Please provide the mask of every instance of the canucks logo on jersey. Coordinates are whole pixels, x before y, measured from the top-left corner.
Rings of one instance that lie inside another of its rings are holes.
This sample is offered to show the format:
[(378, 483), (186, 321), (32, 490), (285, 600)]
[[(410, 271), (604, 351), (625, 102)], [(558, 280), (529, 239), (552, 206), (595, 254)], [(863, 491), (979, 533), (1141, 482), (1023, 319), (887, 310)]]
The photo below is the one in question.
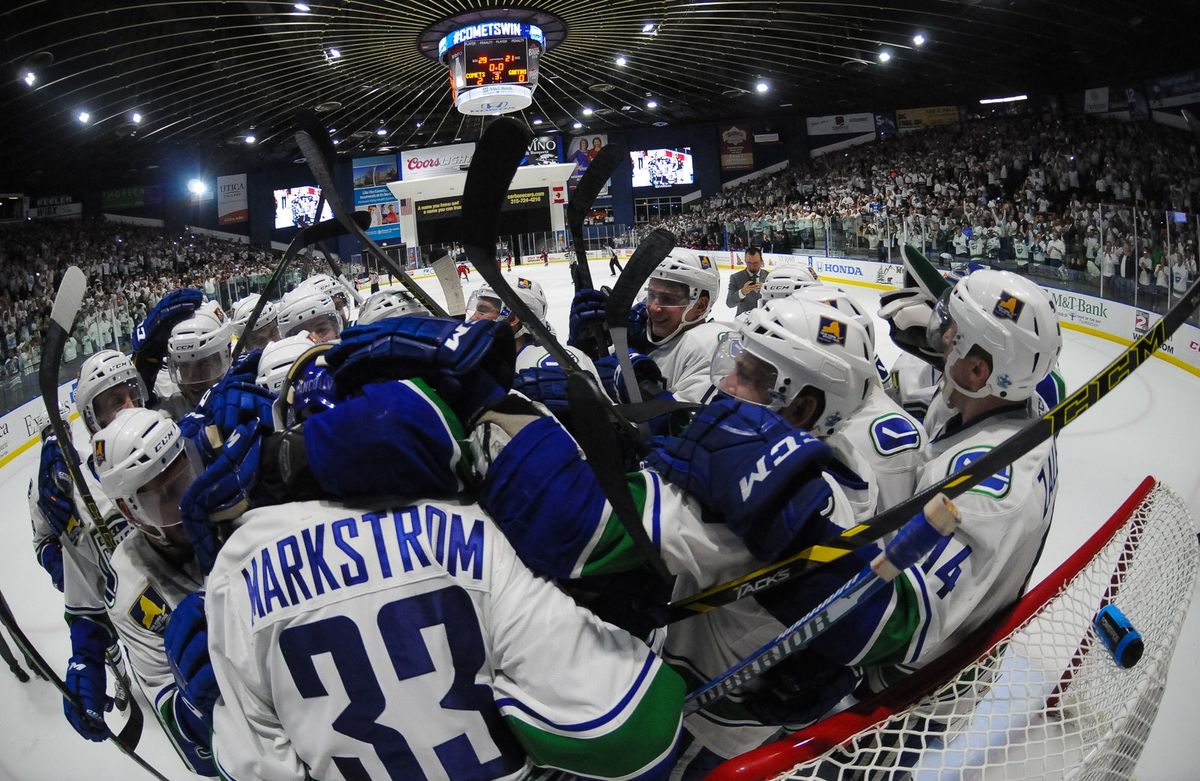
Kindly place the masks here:
[[(1012, 481), (1012, 470), (1011, 465), (1007, 465), (996, 473), (985, 478), (968, 491), (999, 499), (1003, 498), (1010, 492)], [(968, 468), (970, 464), (976, 461), (993, 448), (990, 446), (978, 446), (969, 448), (958, 453), (951, 459), (947, 475), (954, 474)]]
[(1000, 318), (1014, 321), (1018, 321), (1024, 306), (1024, 302), (1006, 291), (1002, 291), (998, 300), (993, 310), (993, 314)]
[(820, 316), (817, 340), (823, 344), (834, 344), (845, 345), (846, 337), (846, 332), (845, 325), (839, 321), (825, 316)]
[(148, 585), (134, 601), (128, 612), (131, 619), (140, 626), (156, 634), (163, 634), (171, 611), (166, 602), (153, 586)]
[(892, 456), (906, 451), (919, 449), (920, 445), (920, 433), (910, 420), (897, 413), (889, 413), (874, 420), (870, 426), (870, 434), (873, 445), (879, 454), (885, 456)]

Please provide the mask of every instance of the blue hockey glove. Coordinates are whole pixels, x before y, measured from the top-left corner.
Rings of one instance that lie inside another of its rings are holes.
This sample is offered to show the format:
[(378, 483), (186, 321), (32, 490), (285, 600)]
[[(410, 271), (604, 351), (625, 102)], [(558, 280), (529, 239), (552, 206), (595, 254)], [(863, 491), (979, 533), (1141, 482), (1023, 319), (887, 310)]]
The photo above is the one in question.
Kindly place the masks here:
[(205, 616), (204, 592), (194, 592), (183, 599), (171, 613), (164, 635), (164, 642), (167, 659), (178, 690), (193, 710), (207, 725), (211, 726), (213, 709), (220, 694), (208, 650), (207, 624)]
[(90, 741), (100, 742), (106, 739), (110, 733), (104, 721), (104, 713), (112, 708), (113, 703), (106, 695), (105, 649), (110, 643), (109, 633), (104, 627), (86, 618), (76, 618), (70, 625), (72, 651), (65, 678), (66, 689), (78, 700), (79, 707), (69, 699), (64, 697), (64, 713), (69, 723), (81, 736)]
[(627, 321), (627, 337), (629, 349), (645, 354), (649, 354), (655, 349), (656, 345), (652, 344), (647, 337), (648, 311), (645, 302), (640, 302), (631, 307)]
[(37, 552), (37, 557), (40, 565), (50, 576), (54, 586), (58, 591), (63, 592), (63, 557), (61, 545), (56, 541), (47, 541)]
[(73, 486), (63, 452), (55, 436), (50, 436), (43, 442), (38, 479), (38, 496), (37, 505), (54, 531), (60, 535), (73, 528), (77, 521), (78, 515), (74, 502)]
[(515, 351), (511, 328), (503, 321), (481, 321), (464, 323), (448, 318), (410, 316), (402, 318), (391, 318), (364, 326), (356, 326), (343, 331), (341, 343), (326, 352), (326, 361), (333, 374), (336, 388), (343, 397), (352, 396), (367, 384), (422, 376), (454, 410), (461, 420), (468, 421), (483, 405), (507, 392), (512, 380)]
[(240, 355), (232, 364), (226, 373), (224, 380), (237, 380), (253, 384), (256, 381), (262, 349), (258, 348)]
[(323, 490), (337, 497), (386, 494), (434, 497), (452, 495), (462, 490), (461, 475), (468, 473), (469, 452), (460, 444), (466, 437), (460, 418), (420, 379), (369, 384), (361, 388), (361, 394), (307, 420), (304, 425), (304, 448), (309, 466)]
[(132, 338), (132, 349), (135, 354), (143, 354), (161, 359), (165, 352), (171, 329), (177, 324), (190, 317), (205, 299), (202, 290), (191, 288), (173, 290), (163, 297), (150, 311), (142, 322), (138, 324)]
[(764, 407), (723, 397), (703, 407), (680, 437), (669, 437), (647, 457), (647, 464), (666, 479), (694, 496), (712, 514), (741, 538), (755, 557), (769, 562), (789, 549), (811, 516), (824, 510), (832, 492), (821, 476), (822, 468), (833, 460), (832, 449), (801, 429), (794, 429), (777, 414)]
[(604, 324), (607, 316), (607, 295), (598, 290), (585, 288), (577, 292), (572, 301), (569, 316), (568, 345), (581, 350), (590, 355), (597, 354), (594, 331), (596, 324)]
[(206, 575), (211, 570), (221, 543), (214, 522), (225, 521), (238, 517), (248, 508), (250, 494), (257, 481), (263, 435), (255, 421), (241, 424), (224, 442), (214, 461), (185, 491), (180, 503), (182, 522), (198, 562)]
[(567, 424), (570, 418), (570, 407), (567, 395), (567, 372), (557, 365), (550, 366), (535, 366), (520, 370), (513, 381), (512, 389), (534, 401), (544, 404), (556, 418)]
[[(630, 349), (630, 357), (637, 383), (641, 392), (642, 401), (660, 397), (665, 391), (666, 382), (661, 370), (651, 357)], [(629, 395), (624, 382), (623, 373), (616, 355), (609, 355), (596, 360), (595, 364), (605, 391), (615, 403), (630, 403)]]

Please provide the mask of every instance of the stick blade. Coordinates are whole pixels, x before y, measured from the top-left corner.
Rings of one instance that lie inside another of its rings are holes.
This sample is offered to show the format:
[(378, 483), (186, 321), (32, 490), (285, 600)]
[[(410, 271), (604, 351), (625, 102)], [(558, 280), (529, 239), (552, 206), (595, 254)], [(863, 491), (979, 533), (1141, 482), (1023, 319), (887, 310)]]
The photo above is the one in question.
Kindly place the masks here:
[(73, 323), (81, 308), (83, 299), (86, 292), (87, 281), (84, 273), (78, 266), (70, 266), (64, 273), (54, 300), (51, 315), (51, 319), (67, 332), (71, 331)]
[(532, 136), (523, 124), (511, 118), (502, 117), (494, 120), (484, 133), (478, 144), (467, 173), (462, 200), (463, 244), (493, 252), (499, 227), (499, 218), (505, 195), (521, 160), (525, 155)]
[(651, 232), (637, 247), (627, 263), (613, 288), (607, 307), (609, 328), (624, 327), (629, 308), (650, 274), (676, 246), (676, 238), (671, 231), (660, 227)]
[(905, 243), (902, 247), (905, 268), (913, 277), (921, 288), (936, 299), (952, 286), (941, 274), (933, 263), (926, 258), (919, 250), (909, 244)]

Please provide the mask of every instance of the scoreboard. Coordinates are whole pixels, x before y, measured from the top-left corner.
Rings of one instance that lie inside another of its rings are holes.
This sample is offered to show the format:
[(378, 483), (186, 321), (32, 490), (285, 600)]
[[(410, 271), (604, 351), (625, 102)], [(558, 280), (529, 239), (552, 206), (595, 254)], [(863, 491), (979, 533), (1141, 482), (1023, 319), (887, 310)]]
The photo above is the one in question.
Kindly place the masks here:
[(533, 92), (537, 86), (538, 59), (545, 45), (544, 33), (537, 25), (519, 22), (483, 22), (459, 29), (443, 37), (439, 43), (439, 59), (448, 66), (453, 100), (461, 113), (469, 115), (495, 115), (521, 110), (531, 105)]

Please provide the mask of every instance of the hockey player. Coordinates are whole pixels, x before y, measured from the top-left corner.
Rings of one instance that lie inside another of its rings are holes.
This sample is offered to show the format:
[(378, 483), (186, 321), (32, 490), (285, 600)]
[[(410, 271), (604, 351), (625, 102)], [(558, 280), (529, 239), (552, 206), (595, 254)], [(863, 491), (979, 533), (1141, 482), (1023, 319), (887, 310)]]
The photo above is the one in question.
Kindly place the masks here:
[(317, 274), (305, 279), (296, 287), (295, 291), (319, 292), (329, 296), (333, 303), (342, 328), (350, 323), (350, 301), (348, 293), (344, 285), (338, 280), (327, 274)]
[(294, 361), (314, 345), (305, 330), (298, 333), (267, 345), (262, 351), (257, 363), (256, 383), (273, 394), (277, 396), (286, 376)]
[[(127, 649), (132, 669), (165, 731), (190, 771), (203, 775), (216, 775), (210, 749), (211, 709), (217, 695), (216, 685), (195, 684), (187, 694), (178, 685), (165, 653), (164, 634), (173, 612), (186, 596), (202, 588), (204, 578), (180, 521), (179, 499), (200, 471), (184, 453), (184, 439), (175, 423), (150, 409), (123, 410), (93, 438), (93, 455), (103, 489), (135, 529), (113, 554), (112, 565), (118, 581), (111, 613), (116, 630)], [(103, 713), (103, 678), (93, 682), (94, 673), (85, 673), (87, 685), (80, 688), (80, 699), (89, 713)]]
[[(287, 435), (305, 454), (306, 483), (349, 495), (368, 478), (384, 477), (393, 491), (414, 498), (361, 505), (308, 501), (250, 510), (221, 548), (204, 597), (210, 660), (223, 695), (214, 714), (214, 758), (229, 778), (390, 777), (523, 778), (533, 762), (593, 778), (663, 779), (674, 758), (683, 688), (677, 675), (638, 640), (583, 611), (549, 583), (532, 575), (480, 507), (462, 499), (454, 462), (463, 459), (458, 405), (498, 387), (480, 358), (490, 334), (508, 335), (508, 328), (427, 319), (389, 344), (403, 350), (421, 345), (440, 350), (451, 333), (458, 337), (444, 359), (471, 356), (451, 386), (463, 392), (450, 405), (419, 381), (369, 383), (331, 410), (316, 414)], [(257, 462), (232, 456), (212, 467), (196, 482), (210, 507), (229, 508), (222, 485), (240, 489)], [(366, 437), (351, 454), (332, 444), (323, 418), (336, 412), (335, 427), (354, 419)], [(251, 438), (229, 438), (224, 452), (248, 452)], [(345, 708), (369, 708), (365, 722), (344, 719)], [(183, 500), (189, 519), (200, 496), (189, 491)], [(406, 456), (375, 460), (399, 447)], [(571, 637), (570, 649), (549, 638)], [(315, 663), (328, 654), (334, 666)], [(367, 462), (384, 468), (361, 471)]]
[[(529, 328), (521, 321), (520, 317), (510, 310), (490, 287), (484, 286), (472, 293), (467, 306), (467, 321), (490, 320), (505, 319), (513, 329), (518, 353), (534, 341)], [(542, 286), (537, 282), (519, 277), (513, 291), (540, 320), (545, 321), (548, 308), (548, 302)]]
[(366, 325), (390, 317), (396, 317), (412, 314), (429, 314), (427, 309), (422, 305), (410, 294), (404, 291), (392, 290), (384, 290), (373, 294), (365, 300), (358, 312), (357, 325)]
[[(167, 406), (167, 400), (179, 395), (179, 389), (172, 381), (165, 365), (169, 337), (174, 326), (190, 317), (205, 300), (201, 290), (188, 288), (174, 290), (164, 295), (136, 328), (132, 340), (132, 361), (150, 394), (151, 404), (162, 407)], [(186, 411), (182, 404), (175, 403), (174, 414), (183, 415)]]
[[(699, 401), (710, 387), (709, 376), (710, 361), (719, 336), (731, 327), (710, 319), (720, 288), (720, 275), (712, 261), (689, 250), (676, 247), (651, 274), (647, 284), (645, 303), (634, 308), (630, 315), (630, 343), (639, 352), (649, 355), (660, 369), (665, 381), (665, 389), (680, 401)], [(598, 291), (586, 289), (578, 292), (572, 305), (569, 343), (593, 355), (596, 348), (588, 342), (593, 324), (606, 320), (606, 297)]]
[(216, 301), (209, 301), (199, 306), (190, 318), (172, 327), (167, 346), (167, 366), (172, 380), (178, 387), (181, 395), (187, 406), (182, 412), (194, 407), (207, 389), (220, 380), (230, 366), (233, 330), (233, 325)]
[(261, 298), (260, 294), (251, 294), (234, 303), (231, 316), (237, 341), (243, 344), (242, 352), (247, 353), (266, 346), (267, 344), (280, 338), (277, 319), (277, 310), (274, 302), (267, 302), (261, 311), (253, 332), (244, 333), (250, 317)]
[(342, 330), (342, 323), (336, 306), (329, 294), (310, 288), (298, 287), (284, 296), (280, 303), (278, 311), (279, 332), (282, 337), (287, 337), (295, 334), (302, 330), (307, 331), (314, 342), (324, 342), (336, 339)]

